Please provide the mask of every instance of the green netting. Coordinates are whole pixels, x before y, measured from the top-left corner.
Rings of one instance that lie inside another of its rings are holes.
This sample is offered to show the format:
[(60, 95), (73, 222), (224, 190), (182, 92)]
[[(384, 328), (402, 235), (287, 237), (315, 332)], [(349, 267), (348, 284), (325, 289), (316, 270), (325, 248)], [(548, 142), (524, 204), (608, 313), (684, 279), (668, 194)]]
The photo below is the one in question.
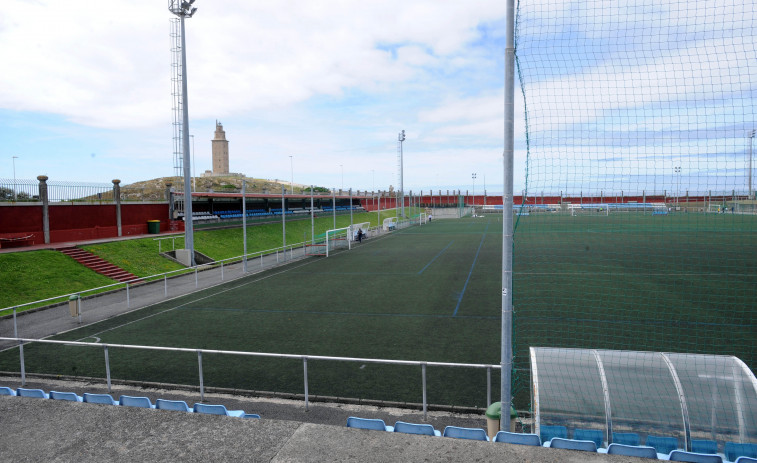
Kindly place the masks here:
[[(648, 1), (627, 2), (546, 0), (539, 2), (518, 2), (516, 42), (518, 73), (527, 113), (515, 117), (527, 119), (526, 146), (516, 146), (516, 156), (528, 156), (525, 190), (514, 198), (525, 213), (518, 215), (514, 243), (514, 324), (516, 405), (530, 401), (528, 347), (533, 346), (734, 355), (754, 371), (757, 366), (755, 314), (757, 310), (757, 208), (752, 181), (752, 143), (756, 122), (757, 66), (754, 2)], [(701, 373), (720, 379), (732, 373), (710, 369)], [(757, 414), (757, 404), (749, 403), (746, 409)], [(720, 407), (715, 396), (712, 407)]]

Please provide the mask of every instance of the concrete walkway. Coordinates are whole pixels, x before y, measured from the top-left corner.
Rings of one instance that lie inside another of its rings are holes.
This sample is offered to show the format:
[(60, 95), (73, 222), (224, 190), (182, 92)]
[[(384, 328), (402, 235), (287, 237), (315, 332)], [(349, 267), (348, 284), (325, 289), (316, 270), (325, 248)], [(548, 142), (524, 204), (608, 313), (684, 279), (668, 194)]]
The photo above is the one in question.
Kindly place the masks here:
[(16, 397), (0, 396), (0, 413), (3, 431), (0, 435), (0, 451), (3, 461), (26, 462), (164, 462), (250, 461), (261, 462), (384, 462), (390, 461), (511, 462), (555, 462), (578, 463), (609, 462), (643, 462), (641, 459), (545, 448), (351, 429), (345, 427), (343, 423), (334, 425), (272, 419), (261, 415), (261, 419), (245, 419), (167, 411)]

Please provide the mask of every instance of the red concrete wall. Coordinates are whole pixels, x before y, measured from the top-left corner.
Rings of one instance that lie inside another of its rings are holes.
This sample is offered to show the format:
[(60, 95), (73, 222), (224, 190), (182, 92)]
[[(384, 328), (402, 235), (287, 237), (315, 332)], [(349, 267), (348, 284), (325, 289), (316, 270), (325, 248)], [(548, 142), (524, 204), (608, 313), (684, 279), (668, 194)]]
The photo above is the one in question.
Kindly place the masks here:
[[(73, 241), (117, 237), (116, 206), (112, 204), (103, 205), (97, 204), (72, 205), (68, 204), (50, 204), (49, 209), (50, 239), (52, 243), (67, 241)], [(44, 243), (41, 205), (15, 205), (0, 207), (0, 238), (6, 238), (33, 235), (34, 244)], [(159, 203), (155, 204), (121, 204), (122, 236), (147, 234), (147, 220), (161, 220), (161, 232), (169, 230), (168, 211), (168, 203)]]

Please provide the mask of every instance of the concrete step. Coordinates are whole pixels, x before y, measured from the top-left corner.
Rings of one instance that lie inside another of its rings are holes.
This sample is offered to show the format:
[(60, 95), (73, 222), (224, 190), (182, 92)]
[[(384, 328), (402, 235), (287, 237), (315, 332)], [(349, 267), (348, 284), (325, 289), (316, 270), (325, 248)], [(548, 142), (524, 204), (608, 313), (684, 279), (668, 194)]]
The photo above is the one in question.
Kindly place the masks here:
[(138, 277), (105, 260), (83, 249), (75, 247), (65, 247), (56, 249), (58, 251), (71, 257), (79, 263), (98, 273), (103, 275), (116, 281), (123, 282), (133, 280)]

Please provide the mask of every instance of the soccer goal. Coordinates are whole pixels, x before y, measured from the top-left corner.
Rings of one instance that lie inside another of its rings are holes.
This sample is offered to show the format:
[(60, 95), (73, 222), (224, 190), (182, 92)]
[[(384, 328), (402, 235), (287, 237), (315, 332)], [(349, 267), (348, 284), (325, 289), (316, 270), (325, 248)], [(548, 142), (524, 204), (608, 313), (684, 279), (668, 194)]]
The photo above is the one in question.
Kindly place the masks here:
[(571, 216), (609, 216), (609, 208), (607, 204), (569, 204), (569, 208)]
[(351, 241), (349, 237), (350, 233), (350, 227), (345, 227), (343, 228), (335, 229), (327, 231), (325, 236), (326, 240), (326, 249), (325, 256), (328, 257), (330, 252), (339, 249), (351, 249)]
[(427, 215), (425, 212), (421, 212), (418, 217), (419, 221), (419, 225), (422, 225), (427, 223)]
[(327, 256), (327, 245), (324, 243), (320, 243), (318, 244), (305, 244), (305, 256)]
[(368, 232), (370, 228), (370, 222), (366, 222), (362, 223), (354, 224), (349, 227), (350, 229), (349, 237), (352, 242), (358, 239), (357, 234), (358, 234), (358, 230), (362, 230), (363, 236), (366, 237), (368, 236)]

